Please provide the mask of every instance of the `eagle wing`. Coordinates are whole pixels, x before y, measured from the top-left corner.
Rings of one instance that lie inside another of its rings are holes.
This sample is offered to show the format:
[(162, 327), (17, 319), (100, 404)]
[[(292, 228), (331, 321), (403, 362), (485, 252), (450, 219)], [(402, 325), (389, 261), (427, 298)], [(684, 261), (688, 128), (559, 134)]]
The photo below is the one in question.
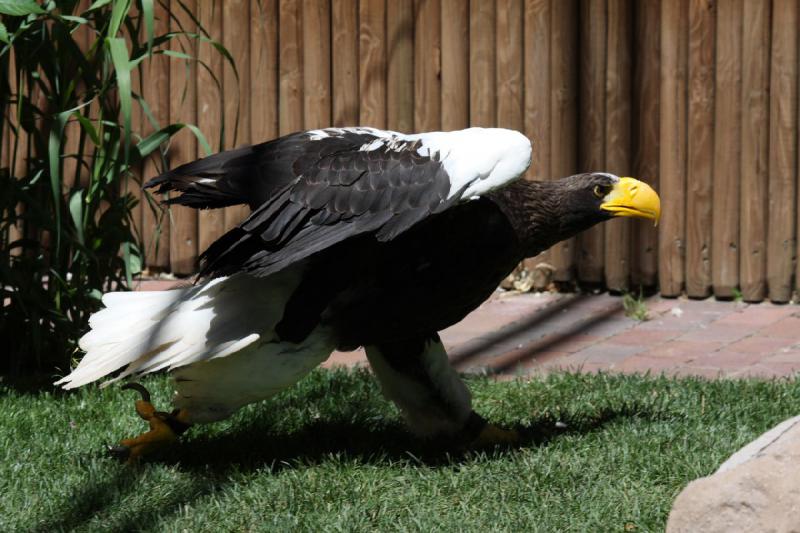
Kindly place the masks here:
[(456, 132), (439, 132), (411, 135), (368, 128), (342, 128), (310, 131), (291, 135), (261, 145), (227, 152), (180, 167), (149, 182), (147, 186), (160, 186), (159, 191), (175, 190), (184, 193), (170, 202), (197, 207), (211, 207), (247, 203), (254, 209), (249, 217), (210, 246), (201, 257), (201, 276), (220, 276), (242, 271), (261, 276), (266, 276), (344, 240), (360, 234), (371, 234), (379, 241), (391, 240), (420, 221), (459, 202), (470, 199), (507, 184), (520, 176), (529, 165), (531, 148), (527, 137), (510, 130), (473, 128)]

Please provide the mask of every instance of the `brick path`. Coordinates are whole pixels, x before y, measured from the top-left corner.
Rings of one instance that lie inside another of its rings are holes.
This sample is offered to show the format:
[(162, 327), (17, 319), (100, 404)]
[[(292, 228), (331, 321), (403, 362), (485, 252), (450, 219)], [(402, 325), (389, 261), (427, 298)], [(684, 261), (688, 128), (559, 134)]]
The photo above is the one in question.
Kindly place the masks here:
[[(800, 306), (764, 304), (752, 305), (712, 300), (664, 299), (656, 296), (646, 300), (650, 319), (641, 323), (625, 316), (621, 298), (607, 295), (543, 294), (508, 295), (500, 293), (456, 325), (443, 332), (442, 337), (455, 364), (461, 371), (482, 371), (503, 376), (542, 373), (561, 369), (634, 373), (646, 373), (707, 377), (763, 377), (790, 376), (800, 370)], [(334, 353), (327, 365), (352, 364), (365, 361), (362, 351), (346, 354)]]
[[(547, 372), (559, 369), (637, 373), (647, 372), (708, 377), (764, 377), (789, 376), (800, 370), (800, 306), (722, 302), (713, 300), (663, 299), (656, 296), (646, 300), (650, 320), (639, 322), (625, 316), (621, 298), (607, 295), (565, 294), (522, 294), (498, 293), (460, 323), (442, 332), (442, 338), (458, 370), (487, 372), (504, 376)], [(347, 353), (334, 353), (325, 366), (365, 364), (363, 351)], [(142, 290), (164, 289), (176, 282), (144, 282)]]

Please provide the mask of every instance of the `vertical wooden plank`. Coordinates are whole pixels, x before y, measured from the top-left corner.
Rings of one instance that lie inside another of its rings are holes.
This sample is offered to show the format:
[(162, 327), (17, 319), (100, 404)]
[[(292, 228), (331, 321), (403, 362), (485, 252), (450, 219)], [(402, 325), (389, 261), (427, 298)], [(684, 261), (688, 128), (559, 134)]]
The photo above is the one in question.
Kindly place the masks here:
[[(434, 57), (434, 50), (421, 61), (415, 64), (415, 27), (414, 20), (415, 6), (413, 0), (395, 0), (387, 3), (387, 34), (388, 42), (387, 83), (387, 127), (393, 131), (411, 132), (414, 128), (415, 99), (414, 95), (415, 77), (415, 66), (424, 71), (423, 76), (430, 73), (424, 67), (430, 65)], [(433, 4), (437, 4), (438, 0), (425, 2), (421, 9), (429, 11)], [(439, 90), (429, 98), (432, 104), (438, 104)], [(435, 12), (428, 14), (439, 18), (438, 5), (435, 5)], [(418, 28), (428, 38), (429, 28)], [(439, 73), (433, 73), (437, 78)]]
[(739, 154), (741, 147), (742, 27), (743, 4), (742, 0), (730, 0), (718, 4), (717, 17), (715, 87), (714, 166), (712, 233), (712, 288), (717, 297), (732, 298), (738, 285), (739, 248), (739, 197), (741, 173)]
[[(635, 30), (633, 82), (633, 126), (632, 139), (634, 163), (634, 176), (645, 181), (658, 190), (659, 141), (660, 55), (660, 0), (643, 0), (635, 3)], [(648, 224), (635, 224), (632, 239), (633, 244), (632, 271), (631, 280), (633, 286), (650, 287), (657, 285), (658, 273), (658, 235), (656, 226)]]
[(302, 17), (303, 33), (304, 126), (305, 129), (313, 129), (331, 126), (331, 92), (330, 88), (331, 74), (330, 5), (329, 0), (304, 0)]
[(524, 13), (524, 131), (532, 141), (533, 148), (531, 165), (527, 175), (529, 179), (545, 180), (550, 179), (550, 123), (551, 85), (550, 81), (551, 67), (550, 40), (550, 0), (525, 0)]
[[(223, 83), (225, 99), (224, 113), (226, 128), (226, 148), (228, 149), (250, 143), (251, 124), (250, 93), (250, 31), (251, 25), (250, 0), (228, 0), (224, 3), (223, 20), (223, 43), (230, 53), (236, 65), (239, 77), (238, 81), (232, 68), (227, 62), (223, 67)], [(247, 217), (249, 210), (246, 206), (233, 206), (225, 209), (224, 214), (226, 231), (232, 229)]]
[[(578, 132), (579, 148), (579, 170), (583, 172), (608, 170), (605, 159), (606, 93), (606, 71), (608, 47), (608, 0), (582, 0), (580, 4), (580, 29), (581, 43), (580, 66), (580, 127)], [(604, 234), (606, 224), (594, 226), (578, 236), (576, 240), (578, 258), (577, 263), (578, 278), (583, 282), (598, 284), (604, 281)]]
[[(170, 227), (169, 220), (158, 204), (160, 197), (151, 197), (148, 191), (144, 196), (147, 203), (142, 210), (142, 237), (146, 253), (146, 263), (149, 269), (165, 269), (169, 268), (170, 238)], [(142, 78), (147, 81), (143, 84), (143, 94), (153, 116), (159, 121), (159, 125), (165, 125), (169, 115), (170, 89), (169, 85), (170, 67), (169, 57), (160, 55), (155, 55), (144, 63)], [(156, 35), (166, 34), (169, 30), (169, 14), (167, 9), (162, 3), (156, 3), (154, 29)], [(159, 174), (161, 170), (158, 155), (149, 157), (143, 164), (143, 178), (147, 180)], [(149, 135), (155, 131), (149, 121), (143, 125), (143, 135)]]
[(251, 0), (250, 8), (253, 19), (250, 42), (250, 95), (252, 120), (251, 121), (251, 139), (254, 144), (267, 141), (278, 136), (279, 123), (278, 116), (278, 0)]
[(386, 8), (384, 0), (361, 0), (359, 7), (359, 27), (360, 39), (359, 44), (360, 66), (359, 78), (360, 88), (360, 125), (381, 128), (386, 128), (386, 69), (385, 22)]
[[(606, 86), (605, 96), (606, 104), (605, 131), (606, 167), (610, 172), (622, 176), (629, 176), (631, 172), (631, 64), (630, 55), (631, 45), (630, 16), (631, 6), (629, 0), (608, 0), (608, 14)], [(628, 289), (630, 274), (630, 235), (631, 231), (629, 219), (617, 219), (607, 222), (605, 230), (605, 285), (612, 291), (623, 291)]]
[(492, 127), (496, 125), (496, 84), (495, 21), (496, 13), (494, 0), (470, 0), (470, 64), (469, 68), (470, 82), (470, 125), (475, 126)]
[(339, 127), (357, 125), (359, 117), (359, 65), (358, 0), (334, 0), (332, 4), (332, 44), (333, 110), (333, 125)]
[(441, 56), (441, 5), (439, 0), (416, 0), (415, 4), (414, 61), (413, 69), (414, 75), (414, 128), (418, 131), (429, 131), (441, 129), (442, 97), (442, 90), (440, 74)]
[[(180, 206), (172, 206), (170, 210), (171, 237), (170, 242), (170, 267), (172, 272), (179, 274), (188, 274), (194, 272), (198, 252), (197, 219), (197, 210)], [(196, 65), (182, 60), (170, 60), (170, 76), (169, 123), (196, 123), (197, 88), (195, 83)], [(173, 138), (170, 144), (169, 159), (171, 168), (196, 159), (197, 154), (197, 145), (195, 137), (185, 128)], [(170, 7), (173, 17), (170, 22), (172, 31), (196, 32), (196, 26), (184, 7), (192, 13), (196, 10), (195, 0), (171, 0)], [(172, 40), (172, 49), (195, 57), (197, 53), (196, 39), (184, 39)]]
[(684, 283), (685, 215), (686, 194), (685, 189), (686, 161), (686, 99), (687, 39), (685, 30), (688, 22), (688, 6), (686, 0), (661, 2), (661, 47), (660, 136), (661, 147), (659, 159), (662, 207), (659, 246), (659, 278), (662, 295), (674, 297), (680, 295)]
[(524, 111), (523, 84), (523, 7), (522, 0), (497, 0), (496, 41), (497, 122), (499, 127), (522, 131), (524, 127), (523, 115)]
[(787, 302), (791, 298), (792, 290), (793, 258), (795, 253), (796, 184), (798, 173), (798, 57), (800, 18), (800, 11), (797, 0), (774, 0), (773, 5), (771, 66), (770, 73), (769, 195), (768, 210), (767, 274), (769, 297), (774, 302)]
[(303, 81), (301, 7), (300, 0), (280, 0), (279, 7), (279, 134), (284, 135), (298, 131), (303, 130), (303, 97), (302, 93)]
[(463, 0), (441, 0), (441, 10), (444, 15), (441, 19), (441, 59), (442, 127), (445, 131), (462, 129), (468, 127), (469, 123), (469, 3)]
[[(203, 68), (196, 68), (198, 106), (197, 125), (206, 136), (211, 147), (214, 152), (224, 149), (224, 133), (222, 129), (222, 122), (224, 103), (222, 90), (223, 78), (223, 57), (211, 46), (204, 43), (199, 46), (198, 58), (207, 65), (211, 72)], [(202, 252), (225, 232), (224, 210), (220, 209), (198, 210), (198, 250)], [(207, 30), (213, 39), (222, 42), (222, 2), (199, 1), (197, 15), (200, 25)], [(201, 149), (198, 154), (204, 156)], [(225, 127), (233, 127), (226, 123)], [(259, 23), (257, 18), (255, 24)]]
[(764, 299), (766, 286), (766, 239), (768, 166), (768, 87), (769, 47), (764, 45), (769, 41), (769, 3), (759, 0), (745, 0), (743, 10), (744, 30), (742, 52), (742, 123), (741, 168), (742, 178), (740, 194), (740, 286), (743, 299), (749, 302), (757, 302)]
[(689, 6), (688, 109), (688, 140), (686, 236), (686, 291), (689, 297), (704, 298), (710, 294), (711, 280), (712, 196), (713, 173), (714, 69), (715, 13), (713, 0), (690, 0)]
[[(551, 177), (556, 178), (571, 175), (576, 172), (577, 163), (576, 144), (577, 146), (578, 92), (577, 40), (578, 30), (577, 18), (578, 12), (577, 3), (572, 0), (564, 0), (551, 4), (551, 88)], [(574, 252), (575, 246), (573, 238), (553, 246), (550, 255), (554, 269), (554, 280), (558, 282), (571, 282), (574, 278)]]
[[(550, 42), (550, 25), (551, 21), (549, 0), (524, 0), (524, 74), (524, 132), (532, 141), (532, 160), (525, 179), (545, 180), (550, 179), (550, 112), (551, 90), (550, 83), (551, 65)], [(522, 263), (527, 270), (533, 271), (541, 264), (549, 264), (549, 250), (526, 260)], [(536, 290), (545, 290), (547, 286), (536, 286)], [(546, 278), (541, 284), (547, 284)]]

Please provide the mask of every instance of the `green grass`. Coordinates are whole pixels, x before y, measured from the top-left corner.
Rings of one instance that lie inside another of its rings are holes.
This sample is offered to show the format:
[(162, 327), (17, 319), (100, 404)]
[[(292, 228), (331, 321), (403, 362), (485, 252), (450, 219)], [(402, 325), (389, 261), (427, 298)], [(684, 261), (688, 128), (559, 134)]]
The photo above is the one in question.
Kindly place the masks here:
[(642, 322), (649, 320), (649, 311), (641, 289), (640, 290), (638, 296), (632, 293), (628, 292), (623, 293), (622, 303), (626, 316), (634, 320)]
[[(104, 455), (102, 445), (142, 431), (145, 424), (132, 413), (133, 392), (91, 387), (71, 394), (0, 385), (0, 530), (157, 531), (361, 531), (376, 530), (437, 531), (658, 531), (663, 529), (672, 500), (690, 479), (709, 474), (731, 453), (776, 423), (800, 411), (800, 381), (722, 381), (608, 376), (558, 375), (540, 380), (498, 383), (482, 378), (470, 378), (476, 408), (495, 423), (524, 428), (527, 438), (521, 449), (458, 453), (420, 443), (405, 432), (395, 408), (384, 401), (368, 373), (317, 371), (292, 389), (267, 402), (248, 407), (226, 422), (194, 428), (180, 446), (151, 461), (134, 467), (118, 464)], [(160, 377), (148, 380), (157, 406), (167, 407), (169, 383)]]

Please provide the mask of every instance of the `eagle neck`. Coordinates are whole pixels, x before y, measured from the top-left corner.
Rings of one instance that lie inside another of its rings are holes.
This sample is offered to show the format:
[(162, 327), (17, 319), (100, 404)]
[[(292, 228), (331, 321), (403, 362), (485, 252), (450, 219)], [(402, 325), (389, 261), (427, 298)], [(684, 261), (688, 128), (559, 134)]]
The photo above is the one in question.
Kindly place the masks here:
[(583, 228), (565, 227), (564, 221), (570, 218), (566, 212), (568, 202), (563, 202), (563, 193), (557, 185), (558, 182), (519, 179), (505, 188), (489, 193), (489, 198), (496, 204), (508, 220), (516, 234), (522, 247), (525, 257), (535, 256), (556, 243), (575, 234)]

